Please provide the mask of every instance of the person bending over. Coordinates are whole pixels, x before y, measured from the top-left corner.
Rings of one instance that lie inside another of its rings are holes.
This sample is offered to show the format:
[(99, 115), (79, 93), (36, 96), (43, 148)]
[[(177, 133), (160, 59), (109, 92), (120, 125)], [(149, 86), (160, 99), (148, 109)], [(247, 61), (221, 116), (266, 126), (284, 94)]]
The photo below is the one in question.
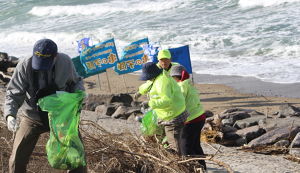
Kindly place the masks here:
[[(29, 159), (41, 134), (45, 132), (49, 132), (49, 126), (48, 113), (41, 110), (37, 104), (38, 100), (39, 99), (48, 95), (56, 93), (56, 91), (62, 91), (73, 92), (76, 90), (84, 90), (82, 78), (77, 73), (71, 59), (68, 55), (58, 52), (56, 43), (49, 39), (41, 39), (35, 43), (32, 56), (20, 60), (7, 87), (4, 108), (4, 116), (7, 121), (7, 126), (10, 131), (16, 132), (12, 152), (9, 161), (9, 173), (25, 173)], [(19, 109), (23, 104), (24, 102), (24, 115), (21, 119), (19, 129), (16, 121), (16, 116)], [(86, 167), (80, 167), (72, 171), (68, 171), (74, 173), (82, 173), (86, 172)]]

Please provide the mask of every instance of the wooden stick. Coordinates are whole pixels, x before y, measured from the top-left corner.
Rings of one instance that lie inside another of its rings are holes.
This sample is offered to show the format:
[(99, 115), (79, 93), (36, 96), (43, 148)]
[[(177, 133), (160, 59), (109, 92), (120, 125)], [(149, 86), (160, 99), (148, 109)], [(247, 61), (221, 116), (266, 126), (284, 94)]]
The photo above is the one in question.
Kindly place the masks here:
[(192, 71), (192, 83), (194, 86), (194, 76)]
[(221, 146), (220, 145), (218, 149), (217, 149), (210, 144), (206, 142), (204, 143), (209, 146), (215, 150), (217, 152), (215, 154), (219, 152), (222, 153), (220, 150)]

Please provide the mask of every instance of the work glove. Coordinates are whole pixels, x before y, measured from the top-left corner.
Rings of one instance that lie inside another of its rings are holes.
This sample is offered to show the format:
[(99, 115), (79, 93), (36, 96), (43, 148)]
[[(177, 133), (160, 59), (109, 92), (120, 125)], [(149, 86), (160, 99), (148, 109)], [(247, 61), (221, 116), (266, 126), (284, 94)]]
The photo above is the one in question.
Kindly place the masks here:
[(141, 98), (141, 94), (138, 92), (137, 91), (134, 95), (134, 100), (137, 101), (140, 96)]
[(16, 132), (18, 128), (17, 121), (16, 123), (16, 118), (11, 115), (8, 115), (7, 120), (7, 126), (9, 131)]

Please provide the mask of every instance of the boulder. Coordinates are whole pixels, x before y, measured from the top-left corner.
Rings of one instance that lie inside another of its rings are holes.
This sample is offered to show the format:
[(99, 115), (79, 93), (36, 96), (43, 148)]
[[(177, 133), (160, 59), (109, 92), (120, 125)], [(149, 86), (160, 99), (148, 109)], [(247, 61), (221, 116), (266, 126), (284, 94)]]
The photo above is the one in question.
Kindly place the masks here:
[(275, 121), (269, 120), (267, 119), (269, 118), (264, 118), (266, 119), (259, 120), (258, 125), (263, 128), (266, 132), (273, 130), (277, 128), (277, 123)]
[(300, 109), (290, 104), (283, 104), (285, 105), (281, 105), (279, 108), (279, 111), (277, 116), (280, 117), (298, 116), (300, 116)]
[(236, 146), (244, 146), (242, 145), (247, 144), (247, 139), (243, 137), (236, 139), (235, 142)]
[(285, 126), (287, 127), (282, 127), (274, 129), (251, 141), (248, 145), (251, 147), (256, 147), (261, 146), (272, 145), (277, 142), (281, 140), (286, 140), (294, 138), (299, 131), (300, 133), (300, 126), (290, 127), (292, 126)]
[(129, 116), (134, 113), (141, 113), (139, 109), (130, 107), (123, 106), (119, 106), (115, 112), (113, 113), (111, 117), (115, 118), (128, 119)]
[(124, 103), (124, 105), (129, 106), (131, 106), (131, 104), (133, 100), (132, 96), (128, 94), (126, 94), (120, 93), (122, 94), (113, 95), (110, 101), (110, 103), (119, 102)]
[(88, 94), (84, 100), (83, 105), (83, 110), (95, 111), (95, 110), (98, 105), (102, 105), (107, 103), (107, 101), (109, 97), (110, 99), (111, 95), (106, 95), (100, 94), (94, 95), (96, 94)]
[(114, 134), (131, 133), (134, 135), (138, 135), (139, 136), (141, 135), (140, 126), (140, 122), (135, 121), (131, 121), (120, 119), (115, 119), (108, 116), (104, 117), (100, 117), (97, 122), (97, 124), (107, 131)]
[(213, 117), (214, 115), (214, 113), (208, 110), (205, 111), (206, 118)]
[(224, 134), (225, 133), (236, 132), (237, 130), (237, 129), (231, 126), (226, 125), (222, 127), (221, 130)]
[(222, 126), (231, 126), (235, 123), (234, 122), (233, 118), (227, 118), (229, 119), (224, 119), (220, 122), (222, 122)]
[(4, 84), (8, 83), (11, 79), (11, 76), (4, 74), (4, 72), (0, 71), (0, 80), (4, 82)]
[(289, 127), (293, 126), (298, 125), (300, 124), (300, 118), (295, 116), (291, 117), (288, 117), (283, 119), (277, 118), (275, 118), (269, 117), (259, 121), (259, 125), (267, 131), (267, 132), (273, 130), (277, 128), (282, 128)]
[(223, 119), (233, 119), (234, 121), (243, 119), (251, 117), (251, 115), (246, 112), (240, 111), (238, 112), (234, 112), (223, 114), (220, 115), (220, 118)]
[(251, 116), (251, 117), (240, 120), (237, 120), (234, 125), (233, 127), (238, 128), (236, 129), (241, 129), (256, 125), (258, 125), (259, 121), (264, 119), (266, 117), (262, 115), (254, 115), (256, 116)]
[(242, 129), (236, 131), (236, 134), (239, 135), (239, 136), (247, 139), (247, 143), (248, 142), (260, 136), (266, 132), (265, 130), (257, 125), (255, 126), (254, 126)]
[(246, 112), (230, 112), (232, 113), (221, 114), (220, 117), (222, 120), (222, 124), (224, 125), (228, 125), (232, 126), (237, 120), (239, 120), (251, 117), (251, 115)]
[(141, 106), (141, 102), (136, 101), (132, 101), (131, 104), (132, 107), (141, 107), (140, 104)]
[(287, 140), (281, 140), (277, 142), (273, 145), (275, 146), (280, 147), (288, 147), (290, 144), (291, 143)]
[(104, 105), (98, 105), (95, 109), (96, 114), (99, 115), (107, 115), (106, 112), (107, 114), (108, 107), (109, 106), (107, 106), (103, 104)]
[(227, 133), (224, 133), (223, 138), (225, 140), (236, 140), (240, 138), (241, 137), (237, 134), (235, 133), (237, 132), (231, 132)]
[(131, 106), (132, 98), (129, 94), (116, 94), (118, 95), (112, 94), (88, 94), (84, 101), (84, 104), (83, 109), (86, 110), (95, 111), (95, 109), (98, 105), (107, 104), (105, 105), (116, 104), (128, 106)]
[(288, 152), (292, 155), (297, 155), (295, 156), (300, 157), (300, 131), (295, 137), (292, 142), (290, 146), (290, 151)]
[[(140, 127), (140, 123), (136, 121), (130, 121), (119, 119), (115, 119), (105, 115), (97, 115), (96, 112), (83, 110), (81, 113), (81, 120), (84, 120), (92, 121), (99, 125), (100, 127), (100, 129), (102, 129), (111, 133), (112, 134), (116, 134), (118, 135), (124, 133), (133, 133), (131, 134), (136, 135), (140, 136), (141, 134)], [(95, 129), (94, 130), (93, 126), (88, 125), (84, 125), (84, 122), (82, 121), (81, 128), (88, 132), (92, 134), (93, 133)], [(96, 135), (99, 135), (99, 131), (98, 130)]]
[(8, 56), (8, 54), (4, 52), (0, 52), (0, 71), (6, 72), (9, 67), (16, 67), (17, 63), (18, 63), (18, 59), (14, 57), (10, 56)]
[(251, 115), (264, 115), (264, 114), (255, 110), (251, 109), (234, 108), (229, 108), (231, 109), (228, 109), (222, 112), (221, 114), (225, 114), (237, 112), (243, 112), (247, 113)]

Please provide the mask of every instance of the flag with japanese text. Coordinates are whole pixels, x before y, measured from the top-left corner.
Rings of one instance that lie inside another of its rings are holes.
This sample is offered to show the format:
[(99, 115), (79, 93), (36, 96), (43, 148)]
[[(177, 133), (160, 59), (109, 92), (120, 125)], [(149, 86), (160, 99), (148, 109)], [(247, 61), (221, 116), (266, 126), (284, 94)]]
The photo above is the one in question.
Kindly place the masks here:
[(82, 38), (81, 40), (77, 41), (78, 47), (78, 53), (81, 53), (81, 51), (90, 46), (89, 45), (90, 38)]
[(80, 55), (80, 60), (85, 69), (86, 73), (89, 74), (95, 74), (103, 72), (106, 69), (112, 67), (116, 65), (118, 61), (118, 57), (116, 47), (114, 42), (114, 38), (109, 40), (105, 41), (92, 46), (87, 48), (83, 50), (82, 51)]
[(114, 68), (115, 72), (117, 72), (119, 75), (128, 73), (136, 71), (142, 69), (142, 65), (148, 61), (148, 56), (146, 55), (143, 46), (149, 44), (148, 38), (144, 38), (144, 39), (139, 40), (131, 43), (123, 49), (122, 56), (117, 64)]
[(144, 51), (145, 49), (145, 54), (148, 55), (149, 61), (156, 63), (158, 62), (157, 58), (159, 50), (161, 49), (159, 45), (152, 43), (148, 43), (150, 44), (145, 44), (143, 47)]
[(87, 74), (87, 72), (86, 72), (84, 67), (81, 63), (80, 58), (80, 56), (79, 56), (72, 58), (72, 61), (75, 67), (76, 71), (79, 75), (80, 76), (84, 78), (85, 78), (101, 73), (106, 71), (107, 70), (99, 71), (95, 71), (97, 72)]

